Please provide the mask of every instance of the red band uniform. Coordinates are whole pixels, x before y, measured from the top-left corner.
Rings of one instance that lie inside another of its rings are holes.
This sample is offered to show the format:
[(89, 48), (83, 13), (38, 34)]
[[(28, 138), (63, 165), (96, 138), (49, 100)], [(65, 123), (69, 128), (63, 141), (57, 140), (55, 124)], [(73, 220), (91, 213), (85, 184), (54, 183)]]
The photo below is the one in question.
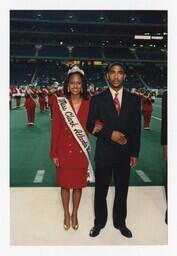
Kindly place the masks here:
[(19, 109), (21, 102), (21, 97), (22, 91), (19, 87), (18, 85), (14, 90), (14, 94), (16, 101), (16, 107), (18, 107)]
[(48, 98), (48, 103), (50, 108), (51, 116), (51, 121), (53, 118), (53, 110), (52, 106), (54, 101), (56, 101), (57, 97), (62, 96), (64, 95), (62, 94), (61, 90), (58, 89), (58, 84), (57, 86), (50, 89), (50, 92)]
[(44, 90), (45, 89), (41, 87), (38, 91), (39, 104), (40, 108), (40, 112), (44, 112), (45, 105), (45, 101), (46, 93)]
[(25, 93), (25, 99), (26, 97), (25, 103), (25, 107), (27, 111), (27, 113), (28, 123), (32, 125), (34, 124), (35, 116), (35, 110), (36, 106), (37, 94), (36, 88), (35, 88), (31, 86), (29, 86), (29, 87)]
[(153, 109), (153, 108), (150, 98), (146, 96), (142, 96), (142, 111), (144, 119), (144, 129), (145, 129), (149, 130), (150, 128), (151, 117)]

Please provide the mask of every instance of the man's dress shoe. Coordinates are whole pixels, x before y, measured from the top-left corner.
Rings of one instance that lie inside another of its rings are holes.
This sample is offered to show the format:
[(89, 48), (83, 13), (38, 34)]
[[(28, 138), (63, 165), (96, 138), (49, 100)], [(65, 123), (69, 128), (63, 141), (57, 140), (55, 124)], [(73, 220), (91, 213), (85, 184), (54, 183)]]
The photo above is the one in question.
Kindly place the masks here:
[(122, 226), (116, 226), (117, 229), (119, 229), (120, 233), (124, 236), (128, 238), (131, 238), (132, 236), (132, 232), (124, 225)]
[(101, 228), (100, 228), (96, 226), (94, 226), (90, 231), (89, 236), (91, 237), (95, 237), (99, 235)]

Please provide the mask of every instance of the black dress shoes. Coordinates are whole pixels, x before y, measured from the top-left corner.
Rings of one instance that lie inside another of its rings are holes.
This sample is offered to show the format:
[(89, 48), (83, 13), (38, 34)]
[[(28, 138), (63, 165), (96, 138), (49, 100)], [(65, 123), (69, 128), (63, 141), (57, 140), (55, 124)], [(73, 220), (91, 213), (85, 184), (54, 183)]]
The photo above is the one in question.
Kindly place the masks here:
[(125, 226), (116, 226), (117, 229), (119, 229), (120, 233), (124, 236), (128, 238), (131, 238), (133, 236), (131, 231), (124, 225)]
[(100, 228), (96, 226), (94, 226), (90, 231), (89, 236), (91, 237), (95, 237), (99, 235), (101, 228)]

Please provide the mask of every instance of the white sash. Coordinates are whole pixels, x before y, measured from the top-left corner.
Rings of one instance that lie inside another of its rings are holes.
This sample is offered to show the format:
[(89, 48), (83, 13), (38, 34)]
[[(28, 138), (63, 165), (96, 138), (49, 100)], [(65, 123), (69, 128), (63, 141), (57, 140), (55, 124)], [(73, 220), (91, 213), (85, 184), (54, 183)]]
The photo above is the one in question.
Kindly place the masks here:
[(91, 147), (89, 141), (85, 132), (79, 121), (70, 104), (68, 100), (64, 97), (58, 97), (57, 100), (60, 110), (68, 126), (76, 140), (85, 154), (85, 155), (87, 158), (89, 164), (88, 167), (88, 172), (87, 181), (92, 182), (94, 182), (95, 181), (94, 174), (90, 159), (89, 158), (89, 154), (91, 151)]

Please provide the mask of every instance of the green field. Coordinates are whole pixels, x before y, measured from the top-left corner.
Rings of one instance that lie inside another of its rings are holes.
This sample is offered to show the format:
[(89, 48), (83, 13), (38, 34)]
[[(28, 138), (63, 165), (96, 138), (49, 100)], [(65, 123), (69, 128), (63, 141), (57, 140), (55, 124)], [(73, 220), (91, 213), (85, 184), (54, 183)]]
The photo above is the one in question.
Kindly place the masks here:
[[(49, 157), (50, 141), (50, 135), (51, 123), (48, 110), (44, 113), (39, 113), (39, 107), (37, 106), (36, 110), (35, 127), (28, 127), (25, 108), (23, 106), (18, 109), (14, 109), (10, 111), (10, 186), (41, 186), (56, 186), (55, 181), (55, 169)], [(136, 170), (131, 170), (130, 185), (135, 186), (143, 186), (162, 185), (164, 180), (165, 171), (164, 162), (162, 158), (162, 147), (160, 144), (161, 111), (161, 99), (157, 99), (154, 105), (153, 117), (151, 123), (151, 131), (144, 131), (142, 128), (141, 141), (141, 148), (138, 166), (137, 165)], [(42, 170), (43, 176), (41, 182), (34, 182), (36, 175), (39, 170)], [(90, 138), (94, 155), (95, 137), (90, 137)], [(145, 175), (144, 179), (138, 175), (139, 171)]]

